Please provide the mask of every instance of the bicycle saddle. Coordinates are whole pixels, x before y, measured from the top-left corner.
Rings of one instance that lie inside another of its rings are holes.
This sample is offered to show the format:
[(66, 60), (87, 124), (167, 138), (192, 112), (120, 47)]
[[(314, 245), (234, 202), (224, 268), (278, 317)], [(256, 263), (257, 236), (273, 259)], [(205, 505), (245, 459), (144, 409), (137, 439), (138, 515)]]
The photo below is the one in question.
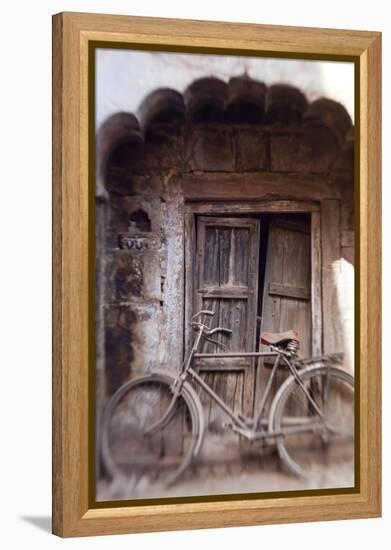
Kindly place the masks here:
[(265, 332), (261, 333), (261, 343), (268, 345), (278, 345), (290, 340), (294, 340), (299, 342), (299, 336), (297, 332), (293, 330), (289, 330), (284, 332), (278, 333)]

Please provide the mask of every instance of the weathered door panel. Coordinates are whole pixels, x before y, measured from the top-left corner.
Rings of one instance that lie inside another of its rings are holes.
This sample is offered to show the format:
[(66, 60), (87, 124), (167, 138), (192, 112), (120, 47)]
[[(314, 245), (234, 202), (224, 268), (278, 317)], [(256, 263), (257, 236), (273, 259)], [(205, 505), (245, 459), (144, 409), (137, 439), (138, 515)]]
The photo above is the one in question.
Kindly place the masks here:
[[(295, 330), (299, 333), (300, 341), (300, 355), (304, 357), (310, 355), (311, 349), (311, 237), (310, 220), (305, 216), (279, 215), (273, 218), (270, 224), (269, 230), (265, 272), (261, 326), (261, 331), (280, 332), (291, 329)], [(264, 389), (270, 372), (271, 359), (263, 359), (258, 362), (257, 388), (256, 392), (258, 401)], [(274, 391), (287, 375), (286, 371), (281, 371), (276, 378)], [(269, 347), (261, 345), (259, 350), (267, 351)]]
[[(259, 235), (259, 221), (251, 218), (238, 218), (208, 217), (204, 216), (197, 219), (196, 267), (194, 286), (193, 312), (203, 309), (213, 310), (216, 314), (209, 321), (211, 327), (222, 326), (233, 330), (232, 336), (215, 334), (214, 338), (224, 345), (224, 349), (218, 348), (214, 344), (205, 342), (202, 351), (210, 353), (225, 351), (253, 351), (255, 347), (256, 325), (256, 310), (258, 285)], [(227, 359), (217, 360), (200, 360), (196, 363), (206, 380), (218, 394), (236, 411), (251, 414), (253, 406), (254, 392), (254, 361), (250, 359)], [(220, 431), (224, 414), (207, 396), (203, 398), (206, 408), (207, 421), (213, 430)]]

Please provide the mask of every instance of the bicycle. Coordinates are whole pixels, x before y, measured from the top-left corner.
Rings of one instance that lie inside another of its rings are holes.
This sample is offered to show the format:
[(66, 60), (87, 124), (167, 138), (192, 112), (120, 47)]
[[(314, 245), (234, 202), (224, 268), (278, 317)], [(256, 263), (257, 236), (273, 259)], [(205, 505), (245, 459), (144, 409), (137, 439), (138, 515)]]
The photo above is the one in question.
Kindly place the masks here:
[[(261, 343), (270, 347), (270, 352), (199, 353), (200, 344), (205, 340), (217, 345), (222, 343), (210, 337), (215, 334), (232, 334), (231, 330), (223, 327), (209, 328), (204, 319), (214, 315), (213, 311), (201, 310), (192, 317), (191, 325), (195, 333), (193, 343), (178, 373), (162, 369), (156, 369), (121, 386), (110, 399), (103, 413), (101, 454), (104, 467), (110, 478), (132, 478), (135, 482), (146, 476), (149, 483), (159, 480), (167, 487), (176, 482), (200, 451), (205, 431), (205, 424), (202, 405), (193, 385), (199, 385), (232, 421), (225, 426), (251, 442), (262, 440), (267, 445), (275, 445), (282, 462), (291, 473), (297, 476), (306, 476), (320, 463), (330, 463), (335, 459), (340, 466), (352, 458), (354, 437), (354, 378), (347, 372), (336, 366), (342, 362), (343, 354), (333, 354), (307, 359), (298, 359), (299, 335), (292, 330), (281, 333), (261, 333)], [(251, 418), (233, 411), (200, 376), (193, 367), (194, 359), (228, 358), (273, 357), (274, 361), (263, 395)], [(267, 414), (266, 406), (277, 371), (284, 367), (290, 374), (276, 391)]]

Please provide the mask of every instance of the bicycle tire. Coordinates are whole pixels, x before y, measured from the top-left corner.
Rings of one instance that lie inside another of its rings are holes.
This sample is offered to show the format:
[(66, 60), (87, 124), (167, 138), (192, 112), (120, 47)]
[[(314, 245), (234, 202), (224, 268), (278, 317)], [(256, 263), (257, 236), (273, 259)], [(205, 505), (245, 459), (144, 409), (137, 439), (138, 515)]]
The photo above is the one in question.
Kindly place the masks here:
[[(354, 378), (347, 372), (334, 366), (309, 366), (300, 373), (300, 377), (309, 390), (312, 398), (324, 416), (327, 428), (321, 417), (294, 377), (290, 376), (279, 389), (272, 403), (269, 418), (269, 432), (276, 434), (276, 444), (280, 458), (289, 471), (299, 477), (309, 477), (322, 474), (324, 478), (344, 478), (352, 480), (354, 475)], [(343, 428), (337, 430), (338, 421)], [(329, 399), (324, 398), (327, 390)], [(302, 428), (302, 432), (294, 431)]]
[[(136, 495), (155, 486), (168, 487), (178, 480), (200, 448), (204, 432), (202, 410), (190, 385), (186, 383), (183, 385), (172, 410), (162, 428), (150, 434), (146, 433), (153, 424), (159, 421), (167, 410), (173, 396), (172, 385), (174, 378), (171, 374), (154, 372), (134, 379), (121, 386), (112, 396), (106, 406), (103, 414), (102, 425), (101, 455), (104, 468), (110, 478), (122, 480), (128, 487), (128, 496)], [(178, 434), (178, 428), (188, 432)]]

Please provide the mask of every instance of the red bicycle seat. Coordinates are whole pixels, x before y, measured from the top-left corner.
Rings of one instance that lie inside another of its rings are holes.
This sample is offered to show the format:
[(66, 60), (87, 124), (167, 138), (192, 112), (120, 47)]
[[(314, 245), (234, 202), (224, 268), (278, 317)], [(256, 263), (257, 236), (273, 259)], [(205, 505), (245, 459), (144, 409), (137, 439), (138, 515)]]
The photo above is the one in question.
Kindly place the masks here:
[(287, 331), (279, 333), (263, 332), (261, 335), (261, 343), (267, 345), (278, 345), (289, 340), (294, 340), (299, 342), (299, 337), (298, 332), (292, 330)]

